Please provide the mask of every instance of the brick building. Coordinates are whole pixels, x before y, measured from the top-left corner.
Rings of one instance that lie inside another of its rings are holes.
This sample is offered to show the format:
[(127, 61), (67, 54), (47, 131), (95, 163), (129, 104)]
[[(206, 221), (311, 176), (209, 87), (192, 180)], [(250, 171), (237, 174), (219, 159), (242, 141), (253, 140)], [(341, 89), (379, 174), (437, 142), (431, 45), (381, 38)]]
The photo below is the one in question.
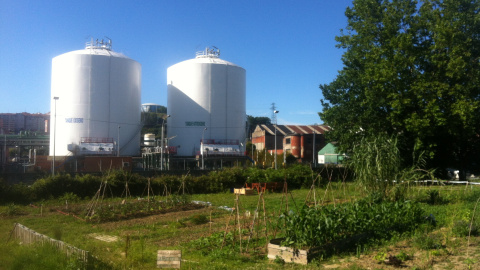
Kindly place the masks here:
[(271, 154), (274, 154), (275, 150), (275, 129), (276, 131), (276, 144), (277, 154), (287, 153), (292, 155), (297, 158), (299, 162), (311, 162), (316, 158), (317, 152), (325, 146), (325, 140), (324, 135), (330, 128), (325, 125), (275, 125), (257, 125), (252, 135), (252, 142), (255, 146), (257, 151), (266, 151)]

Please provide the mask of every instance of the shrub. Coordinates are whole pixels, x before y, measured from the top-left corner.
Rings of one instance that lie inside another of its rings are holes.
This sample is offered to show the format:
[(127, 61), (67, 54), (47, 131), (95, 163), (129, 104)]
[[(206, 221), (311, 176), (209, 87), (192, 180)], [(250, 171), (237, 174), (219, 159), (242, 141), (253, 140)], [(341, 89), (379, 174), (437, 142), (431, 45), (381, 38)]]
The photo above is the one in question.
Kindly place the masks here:
[[(101, 176), (97, 176), (89, 174), (72, 176), (68, 174), (49, 176), (36, 180), (30, 188), (24, 184), (8, 185), (0, 178), (0, 203), (12, 202), (19, 203), (28, 203), (36, 201), (58, 198), (64, 199), (65, 194), (74, 195), (80, 198), (93, 197), (102, 185), (106, 184), (108, 195), (122, 197), (127, 193), (127, 185), (130, 196), (145, 196), (148, 179), (138, 174), (124, 171), (111, 171)], [(270, 168), (265, 170), (251, 167), (247, 169), (236, 167), (215, 171), (195, 177), (191, 175), (182, 176), (164, 175), (150, 178), (150, 189), (156, 191), (155, 195), (164, 195), (188, 193), (194, 194), (226, 192), (235, 187), (242, 186), (247, 182), (282, 182), (286, 180), (289, 188), (310, 187), (312, 180), (312, 171), (309, 166), (301, 165), (295, 165), (284, 169), (275, 170)]]
[(313, 181), (312, 176), (312, 170), (307, 166), (298, 164), (287, 168), (285, 171), (285, 173), (289, 189), (290, 188), (302, 188), (300, 187), (308, 188), (311, 186)]
[(30, 203), (35, 200), (35, 195), (34, 193), (30, 187), (23, 183), (18, 184), (6, 186), (5, 191), (4, 189), (5, 196), (1, 199), (4, 203), (7, 202), (22, 204), (25, 204)]
[(72, 192), (67, 192), (69, 193), (66, 193), (58, 199), (61, 203), (66, 203), (64, 202), (72, 203), (80, 202), (81, 198)]

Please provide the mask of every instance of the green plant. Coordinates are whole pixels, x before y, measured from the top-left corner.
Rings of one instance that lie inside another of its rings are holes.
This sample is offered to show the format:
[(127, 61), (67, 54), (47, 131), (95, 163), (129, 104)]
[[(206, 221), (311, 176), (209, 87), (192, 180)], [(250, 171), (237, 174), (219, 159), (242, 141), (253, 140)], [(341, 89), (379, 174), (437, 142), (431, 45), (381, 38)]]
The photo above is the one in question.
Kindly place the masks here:
[(285, 264), (285, 260), (279, 256), (277, 255), (274, 260), (274, 263), (278, 264), (283, 265)]
[(426, 222), (423, 211), (418, 204), (410, 202), (390, 202), (372, 203), (367, 200), (333, 206), (311, 208), (304, 206), (296, 213), (284, 213), (279, 223), (285, 231), (285, 239), (281, 244), (298, 248), (307, 247), (317, 247), (342, 240), (355, 239), (354, 236), (361, 236), (354, 244), (360, 244), (362, 239), (365, 241), (369, 239), (389, 239), (397, 232), (401, 233), (411, 231), (420, 224)]
[(341, 270), (364, 270), (366, 269), (362, 267), (357, 265), (358, 264), (354, 264), (352, 265), (347, 268), (341, 268)]
[(177, 221), (171, 222), (167, 225), (171, 228), (173, 228), (177, 229), (186, 227), (186, 225), (183, 221), (179, 220)]
[(205, 215), (193, 215), (195, 216), (191, 217), (191, 222), (196, 225), (204, 224), (209, 222), (209, 220), (207, 216)]
[(400, 253), (396, 255), (397, 258), (402, 261), (406, 261), (411, 259), (411, 256), (406, 253), (405, 251), (401, 251)]
[(359, 143), (354, 146), (352, 151), (353, 153), (347, 164), (353, 169), (356, 179), (368, 192), (377, 192), (385, 196), (393, 185), (393, 182), (397, 174), (401, 168), (401, 160), (396, 137), (389, 137), (385, 135), (377, 135), (379, 136), (363, 137)]
[(463, 262), (467, 265), (468, 269), (473, 269), (472, 267), (476, 264), (476, 260), (475, 260), (471, 258), (468, 258)]
[(453, 235), (461, 237), (465, 237), (471, 235), (478, 235), (479, 231), (477, 224), (469, 222), (466, 221), (462, 219), (463, 220), (458, 220), (454, 221), (452, 228), (452, 231)]
[(438, 249), (442, 247), (441, 242), (439, 235), (435, 234), (430, 234), (421, 232), (417, 232), (414, 236), (413, 238), (413, 242), (414, 246), (423, 250), (425, 250)]
[(68, 193), (64, 193), (61, 197), (58, 198), (59, 202), (64, 203), (76, 203), (80, 201), (81, 199), (80, 197), (72, 192), (66, 192)]
[(43, 244), (37, 243), (32, 245), (19, 246), (9, 245), (10, 249), (10, 266), (12, 267), (7, 269), (85, 269), (85, 264), (82, 262), (73, 258), (69, 258), (63, 253), (58, 251), (58, 249), (49, 244)]
[(439, 204), (443, 202), (443, 200), (440, 195), (439, 191), (435, 189), (430, 189), (432, 190), (428, 190), (427, 193), (428, 198), (427, 201), (428, 204), (433, 205)]
[(383, 263), (387, 258), (387, 253), (385, 252), (378, 252), (374, 257), (375, 261), (378, 263)]
[(5, 213), (8, 216), (14, 216), (18, 214), (19, 213), (19, 209), (18, 206), (17, 206), (13, 203), (12, 203), (8, 205)]
[(53, 238), (57, 240), (62, 240), (63, 233), (61, 228), (57, 226), (53, 228)]

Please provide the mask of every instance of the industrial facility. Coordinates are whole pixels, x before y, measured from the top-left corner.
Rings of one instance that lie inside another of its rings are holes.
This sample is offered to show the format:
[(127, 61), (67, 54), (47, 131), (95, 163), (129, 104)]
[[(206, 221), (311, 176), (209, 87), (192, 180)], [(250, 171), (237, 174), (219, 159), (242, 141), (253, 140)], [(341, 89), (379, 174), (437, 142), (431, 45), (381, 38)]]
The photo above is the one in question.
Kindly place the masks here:
[[(48, 171), (91, 172), (111, 169), (144, 170), (191, 169), (215, 169), (247, 162), (256, 162), (246, 155), (246, 69), (220, 58), (220, 50), (214, 47), (196, 53), (195, 58), (183, 61), (167, 68), (167, 107), (151, 103), (141, 104), (141, 66), (138, 62), (112, 50), (112, 40), (90, 40), (83, 49), (66, 53), (53, 58), (52, 63), (50, 120), (45, 121), (45, 129), (50, 135), (48, 156), (33, 156), (42, 146), (25, 144), (25, 137), (4, 139), (2, 153), (3, 166), (13, 156), (24, 156), (22, 169)], [(301, 148), (301, 154), (293, 155), (300, 160), (308, 160), (310, 148), (316, 153), (317, 141), (323, 143), (324, 127), (301, 127), (285, 126), (285, 133), (281, 125), (273, 136), (280, 141), (275, 151), (280, 150), (295, 154)], [(306, 135), (313, 137), (316, 147), (298, 146), (288, 148), (290, 142), (300, 136), (302, 143)], [(256, 134), (263, 130), (259, 125), (252, 138), (258, 150), (269, 148), (265, 138), (261, 148)], [(286, 142), (282, 143), (287, 135)]]
[[(111, 157), (110, 164), (114, 168), (125, 166), (125, 159), (129, 168), (132, 163), (131, 157), (137, 157), (136, 168), (165, 170), (175, 164), (179, 167), (205, 169), (205, 164), (220, 157), (220, 167), (231, 158), (243, 159), (246, 141), (245, 121), (246, 117), (246, 72), (243, 68), (219, 58), (221, 52), (216, 48), (209, 48), (197, 53), (194, 59), (181, 62), (168, 68), (167, 75), (168, 114), (159, 113), (157, 104), (141, 104), (141, 66), (138, 62), (112, 50), (112, 40), (92, 40), (81, 50), (69, 52), (53, 58), (52, 63), (49, 159), (53, 170), (85, 171), (87, 163), (95, 164), (95, 160), (108, 164), (106, 157)], [(161, 116), (159, 122), (162, 126), (160, 134), (149, 133), (144, 135), (142, 143), (141, 131), (143, 126), (141, 113), (154, 113)]]

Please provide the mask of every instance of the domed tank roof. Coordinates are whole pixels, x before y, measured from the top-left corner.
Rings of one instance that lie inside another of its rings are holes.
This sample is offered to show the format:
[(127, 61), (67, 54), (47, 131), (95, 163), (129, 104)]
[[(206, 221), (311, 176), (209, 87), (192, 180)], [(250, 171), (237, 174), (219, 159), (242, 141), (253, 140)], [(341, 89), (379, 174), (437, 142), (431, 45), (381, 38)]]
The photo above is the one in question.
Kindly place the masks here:
[(107, 41), (101, 40), (96, 39), (94, 42), (93, 38), (91, 41), (86, 43), (85, 49), (72, 51), (63, 54), (61, 55), (70, 54), (78, 54), (95, 55), (99, 55), (116, 57), (130, 59), (130, 58), (121, 53), (116, 52), (112, 50), (112, 42), (109, 38)]
[(207, 48), (203, 51), (196, 52), (196, 57), (192, 59), (186, 60), (178, 63), (172, 66), (172, 67), (177, 65), (189, 63), (206, 63), (219, 64), (233, 66), (243, 68), (233, 63), (224, 60), (219, 58), (220, 54), (220, 50), (215, 47), (212, 48), (214, 49), (211, 49)]

